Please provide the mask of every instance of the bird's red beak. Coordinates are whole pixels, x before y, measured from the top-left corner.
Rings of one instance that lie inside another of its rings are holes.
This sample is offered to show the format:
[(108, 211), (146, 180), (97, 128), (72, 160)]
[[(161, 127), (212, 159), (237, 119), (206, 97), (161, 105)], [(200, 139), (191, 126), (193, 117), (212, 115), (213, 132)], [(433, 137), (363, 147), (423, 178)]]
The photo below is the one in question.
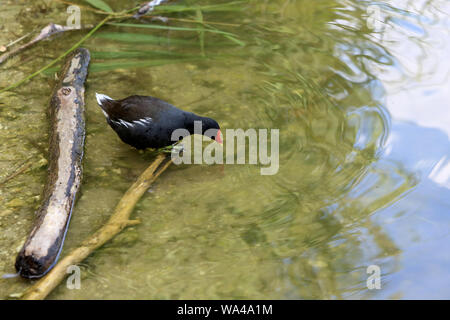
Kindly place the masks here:
[(219, 129), (215, 138), (215, 141), (219, 143), (219, 144), (223, 144), (222, 135), (221, 131), (219, 130), (221, 129)]

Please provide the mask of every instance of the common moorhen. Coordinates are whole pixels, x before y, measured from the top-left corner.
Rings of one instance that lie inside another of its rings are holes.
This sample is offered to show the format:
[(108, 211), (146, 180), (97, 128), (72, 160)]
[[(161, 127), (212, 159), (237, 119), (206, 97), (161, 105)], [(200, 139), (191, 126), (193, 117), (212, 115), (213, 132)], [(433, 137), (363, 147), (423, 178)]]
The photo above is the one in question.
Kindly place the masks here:
[(103, 94), (96, 93), (97, 102), (102, 109), (108, 123), (118, 135), (122, 141), (138, 149), (155, 148), (162, 148), (173, 144), (177, 142), (172, 140), (172, 132), (177, 129), (186, 129), (190, 134), (199, 133), (194, 131), (194, 121), (201, 122), (202, 134), (222, 144), (222, 138), (219, 125), (215, 120), (207, 117), (202, 117), (190, 112), (183, 111), (164, 101), (154, 97), (134, 95), (121, 100), (115, 100)]

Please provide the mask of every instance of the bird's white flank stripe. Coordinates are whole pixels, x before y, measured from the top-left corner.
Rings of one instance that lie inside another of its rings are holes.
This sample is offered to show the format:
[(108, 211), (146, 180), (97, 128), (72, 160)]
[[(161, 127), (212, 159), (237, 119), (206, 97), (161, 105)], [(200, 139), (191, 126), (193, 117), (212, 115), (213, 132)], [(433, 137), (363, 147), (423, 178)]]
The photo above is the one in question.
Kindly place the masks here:
[(119, 120), (120, 123), (128, 128), (128, 127), (132, 127), (134, 125), (124, 120), (120, 119)]
[(145, 118), (137, 120), (134, 120), (133, 123), (139, 124), (144, 126), (148, 124), (152, 121), (152, 118), (150, 117), (145, 117)]
[(112, 101), (113, 99), (106, 95), (102, 94), (96, 93), (96, 97), (97, 101), (100, 106), (102, 105), (102, 101), (106, 100), (110, 100)]
[(151, 123), (152, 119), (153, 118), (147, 117), (142, 119), (131, 121), (133, 122), (128, 122), (122, 119), (114, 120), (110, 120), (113, 122), (117, 125), (119, 125), (123, 126), (127, 128), (132, 128), (139, 124), (140, 125), (144, 126)]

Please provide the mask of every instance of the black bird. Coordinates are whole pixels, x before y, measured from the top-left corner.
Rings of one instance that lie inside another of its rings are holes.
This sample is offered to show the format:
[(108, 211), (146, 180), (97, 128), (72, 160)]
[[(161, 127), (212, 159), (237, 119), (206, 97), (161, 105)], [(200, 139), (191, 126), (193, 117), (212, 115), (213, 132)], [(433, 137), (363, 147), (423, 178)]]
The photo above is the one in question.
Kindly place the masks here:
[[(121, 139), (124, 142), (138, 149), (155, 148), (162, 148), (176, 143), (180, 137), (176, 137), (176, 141), (172, 140), (172, 134), (175, 129), (183, 129), (190, 134), (200, 133), (222, 144), (222, 138), (219, 125), (215, 120), (206, 117), (202, 117), (190, 112), (183, 111), (164, 101), (154, 97), (134, 95), (121, 100), (115, 100), (103, 94), (96, 93), (97, 102), (102, 109), (108, 123)], [(198, 121), (197, 126), (201, 125), (201, 132), (194, 132), (194, 122)]]

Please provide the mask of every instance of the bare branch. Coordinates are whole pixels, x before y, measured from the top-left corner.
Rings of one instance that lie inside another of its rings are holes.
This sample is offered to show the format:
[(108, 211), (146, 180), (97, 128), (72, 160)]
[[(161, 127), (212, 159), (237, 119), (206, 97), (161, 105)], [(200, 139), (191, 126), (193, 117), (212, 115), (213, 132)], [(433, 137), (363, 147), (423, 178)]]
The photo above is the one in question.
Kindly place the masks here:
[(25, 50), (32, 46), (36, 43), (43, 40), (48, 38), (53, 35), (67, 31), (80, 30), (84, 28), (90, 28), (93, 26), (86, 26), (82, 28), (71, 27), (58, 25), (58, 24), (51, 23), (44, 27), (41, 31), (37, 36), (27, 43), (9, 52), (4, 53), (0, 57), (0, 64), (4, 63), (7, 60), (20, 52)]
[(105, 225), (88, 238), (77, 248), (73, 250), (61, 260), (57, 264), (49, 273), (26, 290), (20, 299), (29, 300), (40, 300), (45, 298), (67, 276), (67, 268), (72, 265), (76, 265), (80, 263), (98, 248), (110, 240), (128, 226), (137, 224), (138, 220), (130, 220), (130, 217), (136, 204), (145, 192), (158, 177), (172, 164), (171, 158), (164, 154), (159, 154), (152, 163), (139, 177), (127, 191), (117, 205), (113, 214)]

